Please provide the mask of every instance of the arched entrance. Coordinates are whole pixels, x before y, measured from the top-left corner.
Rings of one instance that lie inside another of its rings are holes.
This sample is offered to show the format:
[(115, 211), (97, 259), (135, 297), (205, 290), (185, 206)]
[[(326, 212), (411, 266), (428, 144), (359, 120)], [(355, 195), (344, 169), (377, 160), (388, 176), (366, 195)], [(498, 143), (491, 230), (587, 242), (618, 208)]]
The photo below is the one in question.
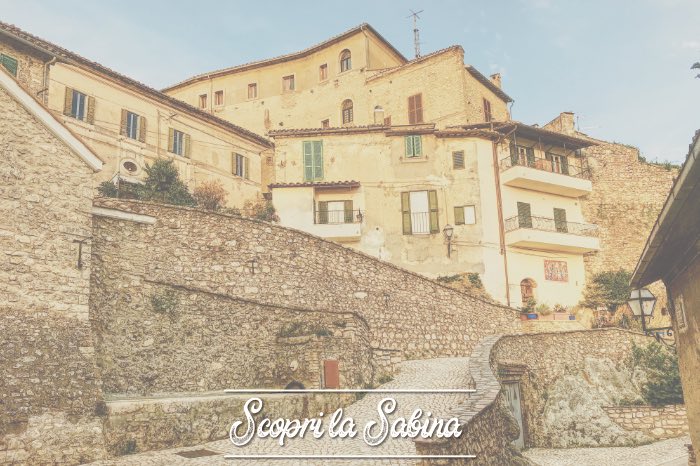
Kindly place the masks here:
[(534, 290), (537, 286), (536, 282), (530, 278), (524, 278), (520, 283), (522, 303), (523, 306), (526, 306), (530, 300), (535, 298)]

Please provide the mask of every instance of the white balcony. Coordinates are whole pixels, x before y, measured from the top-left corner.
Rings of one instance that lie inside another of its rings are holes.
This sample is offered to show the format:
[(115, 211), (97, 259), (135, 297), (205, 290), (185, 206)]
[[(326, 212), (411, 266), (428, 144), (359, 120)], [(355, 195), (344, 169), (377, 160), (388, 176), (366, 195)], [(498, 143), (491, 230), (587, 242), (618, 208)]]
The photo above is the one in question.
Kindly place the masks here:
[[(577, 165), (568, 165), (563, 167), (554, 163), (550, 160), (536, 158), (529, 160), (516, 160), (515, 165), (510, 157), (501, 160), (501, 180), (504, 185), (570, 197), (578, 197), (588, 194), (592, 191), (592, 183), (589, 178), (589, 171)], [(577, 162), (581, 164), (582, 160)]]
[(553, 219), (538, 217), (513, 217), (505, 220), (505, 240), (507, 246), (551, 251), (577, 253), (586, 253), (600, 250), (600, 243), (597, 236), (598, 230), (596, 225), (570, 222), (557, 222)]

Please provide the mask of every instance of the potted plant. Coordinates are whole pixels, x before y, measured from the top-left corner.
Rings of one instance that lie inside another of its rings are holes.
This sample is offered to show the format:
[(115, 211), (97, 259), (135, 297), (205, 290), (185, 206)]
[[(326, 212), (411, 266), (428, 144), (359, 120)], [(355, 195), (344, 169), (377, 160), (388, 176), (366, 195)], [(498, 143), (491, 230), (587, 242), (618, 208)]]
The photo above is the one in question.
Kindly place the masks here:
[(528, 320), (537, 319), (537, 314), (534, 312), (537, 305), (535, 298), (530, 297), (521, 309), (521, 320)]
[(553, 308), (554, 314), (554, 320), (566, 320), (570, 318), (569, 316), (570, 314), (567, 308), (564, 306), (560, 304), (555, 304)]
[(555, 318), (552, 314), (552, 310), (547, 304), (543, 303), (542, 303), (537, 306), (535, 310), (539, 318), (543, 320), (552, 320)]

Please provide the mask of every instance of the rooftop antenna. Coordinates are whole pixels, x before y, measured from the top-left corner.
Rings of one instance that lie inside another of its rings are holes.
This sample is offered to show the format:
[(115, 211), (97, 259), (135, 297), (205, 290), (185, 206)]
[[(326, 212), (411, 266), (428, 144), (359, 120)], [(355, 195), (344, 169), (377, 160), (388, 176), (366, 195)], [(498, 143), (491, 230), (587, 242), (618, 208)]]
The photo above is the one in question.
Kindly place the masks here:
[(406, 18), (413, 18), (414, 30), (413, 28), (414, 36), (415, 58), (419, 58), (421, 55), (420, 51), (420, 47), (419, 30), (417, 24), (417, 20), (420, 19), (419, 14), (425, 10), (421, 10), (416, 12), (411, 9), (408, 10), (413, 13)]

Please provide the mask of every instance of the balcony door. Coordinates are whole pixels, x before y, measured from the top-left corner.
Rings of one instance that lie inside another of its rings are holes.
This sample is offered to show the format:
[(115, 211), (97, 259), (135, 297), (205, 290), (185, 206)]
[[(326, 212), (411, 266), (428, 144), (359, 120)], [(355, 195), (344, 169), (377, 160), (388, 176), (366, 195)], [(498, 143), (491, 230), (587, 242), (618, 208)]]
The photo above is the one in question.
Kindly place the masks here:
[(429, 213), (430, 211), (427, 191), (419, 191), (415, 192), (410, 192), (411, 220), (411, 229), (413, 234), (429, 234), (430, 230)]
[(521, 228), (533, 228), (531, 210), (531, 204), (522, 202), (517, 202), (518, 222), (518, 226)]

